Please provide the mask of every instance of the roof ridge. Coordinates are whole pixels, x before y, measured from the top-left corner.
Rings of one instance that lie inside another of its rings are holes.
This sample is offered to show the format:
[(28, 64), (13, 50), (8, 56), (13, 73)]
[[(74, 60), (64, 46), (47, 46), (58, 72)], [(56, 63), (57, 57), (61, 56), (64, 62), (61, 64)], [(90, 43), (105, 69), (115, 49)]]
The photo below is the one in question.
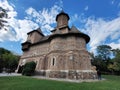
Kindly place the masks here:
[(70, 30), (71, 32), (82, 33), (82, 32), (77, 29), (73, 24)]

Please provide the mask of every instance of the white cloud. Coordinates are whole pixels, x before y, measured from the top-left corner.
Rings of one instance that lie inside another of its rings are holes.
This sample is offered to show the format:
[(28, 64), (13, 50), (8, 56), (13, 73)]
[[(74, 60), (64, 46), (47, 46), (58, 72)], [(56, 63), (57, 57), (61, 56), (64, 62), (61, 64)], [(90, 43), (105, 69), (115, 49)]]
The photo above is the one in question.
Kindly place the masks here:
[(16, 38), (17, 42), (18, 40), (22, 40), (23, 43), (25, 41), (27, 37), (27, 33), (32, 30), (37, 28), (38, 26), (39, 28), (38, 24), (37, 24), (32, 21), (24, 19), (25, 20), (17, 20), (18, 22), (18, 27), (17, 24), (15, 28), (14, 26), (13, 28), (17, 34), (16, 33)]
[(112, 0), (111, 3), (113, 5), (117, 6), (119, 9), (120, 5), (120, 1), (118, 0)]
[(107, 45), (111, 46), (114, 50), (115, 49), (119, 48), (120, 50), (120, 43), (115, 43), (113, 42)]
[[(56, 15), (60, 12), (61, 8), (62, 7), (56, 4), (54, 5), (50, 8), (49, 9), (45, 8), (39, 11), (37, 11), (33, 8), (31, 7), (29, 8), (25, 11), (27, 15), (24, 19), (16, 19), (17, 15), (17, 13), (14, 9), (14, 5), (10, 4), (7, 0), (2, 0), (4, 1), (0, 1), (0, 6), (1, 6), (8, 10), (8, 14), (11, 18), (8, 19), (8, 23), (10, 26), (10, 28), (6, 27), (8, 29), (7, 31), (3, 30), (0, 30), (0, 40), (1, 42), (7, 40), (13, 41), (17, 41), (21, 40), (22, 42), (26, 40), (27, 36), (27, 33), (32, 30), (35, 29), (40, 26), (43, 31), (46, 35), (50, 33), (51, 32), (49, 31), (53, 29), (52, 25), (56, 23), (55, 19)], [(73, 22), (75, 23), (76, 21), (80, 23), (80, 22), (85, 24), (84, 29), (82, 27), (81, 30), (82, 31), (90, 36), (91, 40), (89, 44), (90, 48), (90, 51), (94, 51), (98, 45), (105, 44), (109, 45), (113, 48), (120, 48), (120, 28), (120, 16), (114, 19), (110, 20), (104, 20), (103, 18), (99, 18), (97, 19), (92, 17), (86, 18), (84, 18), (84, 15), (80, 15), (76, 14), (71, 18), (71, 22)], [(85, 10), (88, 10), (88, 6), (87, 5)], [(109, 38), (109, 42), (105, 42), (108, 41), (108, 37)]]
[[(120, 37), (120, 17), (116, 18), (112, 20), (107, 21), (101, 18), (96, 19), (94, 18), (89, 17), (86, 22), (85, 27), (86, 28), (81, 31), (83, 31), (89, 35), (91, 39), (91, 40), (89, 44), (91, 51), (94, 51), (98, 45), (105, 44), (107, 44), (115, 42), (116, 41), (117, 43)], [(113, 44), (115, 45), (111, 44), (109, 44), (113, 47), (112, 48), (118, 47), (118, 44), (116, 43)]]
[[(17, 13), (14, 8), (16, 7), (12, 4), (11, 4), (6, 0), (0, 0), (0, 7), (2, 7), (7, 10), (8, 10), (8, 17), (10, 17), (8, 20), (7, 18), (8, 24), (10, 27), (5, 27), (9, 30), (4, 31), (6, 30), (0, 30), (0, 41), (2, 42), (7, 40), (12, 41), (19, 41), (19, 40), (23, 42), (26, 40), (27, 36), (27, 34), (28, 32), (37, 28), (40, 26), (42, 30), (43, 28), (43, 32), (45, 32), (45, 34), (49, 34), (50, 32), (49, 30), (53, 29), (53, 27), (49, 26), (55, 23), (55, 17), (57, 13), (61, 10), (61, 7), (60, 6), (56, 4), (51, 7), (50, 9), (44, 8), (44, 9), (40, 11), (36, 11), (35, 9), (31, 7), (26, 10), (26, 12), (27, 16), (23, 19), (17, 19), (16, 16), (17, 18)], [(60, 0), (61, 4), (63, 2)]]
[(1, 0), (0, 3), (0, 7), (1, 7), (6, 10), (8, 11), (8, 17), (13, 17), (17, 16), (17, 12), (15, 10), (14, 12), (13, 4), (8, 3), (8, 1), (6, 0)]
[(77, 13), (72, 16), (71, 17), (69, 22), (70, 26), (71, 24), (82, 23), (86, 23), (87, 18), (84, 17), (84, 13), (81, 13), (79, 16)]
[(27, 31), (28, 32), (38, 27), (38, 25), (32, 21), (26, 19), (20, 20), (21, 19), (16, 19), (17, 15), (17, 13), (14, 9), (15, 6), (12, 4), (8, 3), (8, 1), (6, 0), (2, 0), (4, 1), (0, 1), (0, 6), (7, 10), (8, 12), (7, 13), (9, 18), (5, 20), (9, 21), (8, 22), (9, 27), (5, 27), (7, 28), (6, 32), (5, 30), (0, 30), (0, 41), (7, 41), (5, 40), (12, 41), (17, 41), (21, 40), (22, 42), (26, 40), (27, 35)]
[(56, 23), (55, 18), (57, 14), (58, 14), (61, 9), (61, 7), (55, 4), (54, 6), (49, 9), (43, 8), (43, 10), (39, 11), (37, 11), (33, 8), (31, 7), (26, 10), (26, 12), (28, 15), (26, 18), (29, 20), (33, 20), (40, 25), (42, 30), (43, 30), (43, 33), (45, 30), (45, 35), (46, 34), (50, 34), (48, 33), (46, 33), (47, 30), (47, 32), (51, 32), (49, 31), (53, 29), (53, 27), (51, 27), (51, 25)]
[(90, 48), (89, 48), (91, 52), (95, 52), (96, 47), (100, 45), (105, 44), (109, 45), (113, 48), (120, 48), (120, 38), (119, 40), (120, 36), (120, 16), (119, 16), (116, 18), (110, 20), (106, 20), (102, 18), (96, 18), (92, 16), (93, 17), (90, 17), (86, 18), (83, 13), (82, 15), (75, 14), (72, 16), (72, 20), (71, 18), (70, 23), (74, 23), (78, 25), (79, 30), (89, 35), (91, 39), (88, 45), (89, 45)]

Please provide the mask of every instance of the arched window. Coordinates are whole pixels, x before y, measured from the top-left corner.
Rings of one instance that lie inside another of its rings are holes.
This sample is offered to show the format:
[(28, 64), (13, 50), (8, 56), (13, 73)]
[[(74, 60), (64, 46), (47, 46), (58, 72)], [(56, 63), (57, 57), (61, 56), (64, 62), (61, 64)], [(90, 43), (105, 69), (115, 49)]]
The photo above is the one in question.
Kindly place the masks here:
[(55, 63), (55, 58), (53, 58), (52, 64), (54, 67)]
[(55, 66), (56, 62), (56, 58), (54, 57), (53, 56), (51, 63), (52, 66)]

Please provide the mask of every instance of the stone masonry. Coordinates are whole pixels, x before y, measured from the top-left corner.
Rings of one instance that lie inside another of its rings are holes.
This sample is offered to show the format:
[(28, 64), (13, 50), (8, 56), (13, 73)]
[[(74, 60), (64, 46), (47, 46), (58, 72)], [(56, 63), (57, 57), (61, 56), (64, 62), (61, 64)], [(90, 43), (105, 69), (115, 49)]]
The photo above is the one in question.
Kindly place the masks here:
[(28, 37), (26, 41), (27, 42), (22, 43), (22, 46), (23, 54), (20, 59), (19, 65), (18, 66), (17, 71), (19, 71), (20, 67), (24, 65), (27, 62), (31, 61), (35, 61), (37, 65), (36, 66), (36, 74), (47, 77), (54, 78), (59, 78), (78, 79), (91, 79), (96, 78), (96, 71), (94, 67), (92, 66), (91, 65), (90, 56), (87, 50), (86, 49), (86, 45), (89, 41), (90, 40), (89, 36), (79, 31), (75, 26), (69, 27), (68, 24), (69, 16), (63, 11), (57, 15), (56, 18), (57, 25), (55, 29), (51, 31), (52, 33), (51, 35), (45, 36), (44, 35), (41, 30), (40, 28), (39, 28), (28, 33)]

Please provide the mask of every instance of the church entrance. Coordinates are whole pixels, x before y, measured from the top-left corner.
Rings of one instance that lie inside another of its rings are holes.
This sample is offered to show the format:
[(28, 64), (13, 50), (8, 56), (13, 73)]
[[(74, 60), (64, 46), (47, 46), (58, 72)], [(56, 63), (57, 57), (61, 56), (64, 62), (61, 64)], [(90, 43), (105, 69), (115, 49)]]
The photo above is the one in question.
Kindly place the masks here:
[(22, 65), (23, 66), (19, 66), (18, 73), (22, 73), (23, 69), (24, 66)]

